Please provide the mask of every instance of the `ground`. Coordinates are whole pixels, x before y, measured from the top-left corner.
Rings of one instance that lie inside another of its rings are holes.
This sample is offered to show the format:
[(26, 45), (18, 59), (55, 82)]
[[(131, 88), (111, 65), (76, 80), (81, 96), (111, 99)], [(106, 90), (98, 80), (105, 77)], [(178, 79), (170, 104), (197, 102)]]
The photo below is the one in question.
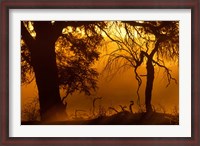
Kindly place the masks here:
[(100, 116), (96, 118), (89, 120), (80, 119), (80, 120), (63, 121), (49, 122), (31, 121), (22, 122), (21, 124), (24, 125), (178, 125), (179, 123), (179, 117), (177, 114), (175, 117), (175, 115), (160, 113), (155, 112), (149, 113), (131, 113), (127, 111), (122, 111), (124, 112), (120, 112), (111, 116)]

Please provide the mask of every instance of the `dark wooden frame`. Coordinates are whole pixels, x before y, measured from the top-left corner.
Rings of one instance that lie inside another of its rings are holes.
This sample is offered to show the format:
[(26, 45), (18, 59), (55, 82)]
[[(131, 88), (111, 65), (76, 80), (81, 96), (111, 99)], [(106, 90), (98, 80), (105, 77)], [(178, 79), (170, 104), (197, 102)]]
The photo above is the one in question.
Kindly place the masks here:
[[(23, 0), (2, 0), (1, 3), (1, 41), (0, 48), (1, 53), (0, 62), (0, 95), (1, 99), (0, 112), (1, 117), (0, 120), (1, 127), (0, 132), (0, 138), (1, 140), (0, 145), (83, 145), (135, 145), (142, 146), (147, 145), (158, 146), (162, 145), (167, 146), (172, 145), (187, 146), (185, 145), (196, 146), (200, 146), (200, 142), (199, 137), (200, 128), (199, 124), (200, 122), (199, 91), (199, 60), (200, 62), (199, 55), (199, 40), (200, 33), (199, 29), (200, 23), (199, 14), (200, 0), (109, 0), (98, 0), (94, 1), (90, 0), (55, 0), (49, 1), (29, 0), (31, 1)], [(161, 138), (157, 137), (151, 138), (143, 138), (145, 137), (137, 138), (119, 138), (115, 137), (109, 138), (104, 137), (94, 138), (89, 137), (89, 138), (84, 137), (76, 138), (78, 137), (68, 138), (10, 138), (9, 135), (9, 92), (9, 60), (8, 56), (9, 52), (9, 22), (8, 18), (9, 14), (9, 9), (25, 9), (23, 8), (34, 9), (44, 9), (55, 8), (57, 9), (62, 8), (66, 9), (79, 8), (77, 9), (84, 8), (90, 9), (93, 8), (98, 8), (103, 9), (107, 8), (112, 9), (139, 9), (137, 8), (146, 9), (192, 9), (192, 26), (191, 30), (192, 34), (192, 71), (192, 79), (191, 77), (192, 85), (192, 94), (191, 92), (192, 98), (192, 136), (188, 138), (176, 137)]]

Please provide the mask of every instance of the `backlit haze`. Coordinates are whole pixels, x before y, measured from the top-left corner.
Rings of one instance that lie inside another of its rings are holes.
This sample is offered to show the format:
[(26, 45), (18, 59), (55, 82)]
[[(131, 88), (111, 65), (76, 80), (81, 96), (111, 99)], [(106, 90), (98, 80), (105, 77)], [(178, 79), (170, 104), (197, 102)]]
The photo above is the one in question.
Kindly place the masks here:
[[(117, 74), (111, 78), (108, 78), (105, 72), (99, 76), (98, 88), (96, 92), (94, 92), (92, 96), (87, 96), (82, 93), (75, 93), (67, 98), (68, 105), (67, 110), (70, 119), (74, 117), (76, 110), (85, 110), (81, 112), (87, 112), (85, 113), (91, 112), (92, 106), (93, 98), (98, 97), (102, 97), (102, 99), (96, 102), (97, 108), (100, 104), (106, 108), (110, 107), (114, 107), (120, 110), (119, 105), (124, 105), (128, 107), (132, 99), (135, 103), (133, 107), (133, 112), (138, 112), (138, 107), (136, 103), (137, 102), (137, 96), (136, 92), (137, 88), (137, 82), (135, 78), (133, 70), (129, 69), (129, 70)], [(161, 107), (165, 108), (166, 112), (171, 113), (174, 108), (179, 106), (179, 85), (172, 82), (167, 88), (166, 86), (168, 82), (166, 77), (163, 69), (155, 68), (155, 77), (152, 98), (152, 103), (157, 109), (162, 111)], [(27, 102), (31, 101), (38, 96), (37, 87), (34, 79), (34, 81), (28, 85), (21, 86), (22, 104), (22, 111)], [(178, 80), (178, 65), (172, 63), (168, 64), (173, 72), (174, 77)], [(145, 78), (143, 78), (143, 82), (140, 90), (141, 100), (141, 104), (144, 104), (144, 94), (146, 82)], [(95, 66), (100, 73), (105, 64), (102, 58), (102, 61), (96, 62)], [(145, 69), (145, 66), (141, 67), (141, 71)], [(98, 113), (98, 107), (96, 111)], [(62, 92), (61, 95), (62, 98)]]
[[(99, 60), (95, 62), (94, 67), (100, 74), (98, 80), (98, 89), (91, 94), (93, 95), (87, 96), (83, 93), (79, 93), (75, 92), (73, 95), (69, 95), (66, 100), (67, 102), (67, 106), (66, 111), (68, 120), (71, 120), (75, 118), (75, 116), (81, 118), (86, 118), (92, 115), (92, 109), (93, 99), (97, 97), (102, 97), (101, 99), (96, 101), (95, 113), (98, 113), (100, 108), (104, 109), (108, 115), (110, 114), (114, 114), (114, 112), (109, 110), (109, 107), (113, 107), (120, 111), (120, 105), (129, 107), (130, 101), (134, 101), (133, 111), (134, 113), (138, 112), (139, 108), (137, 104), (138, 99), (137, 94), (138, 81), (135, 78), (134, 72), (132, 68), (122, 71), (112, 76), (108, 76), (108, 72), (106, 71), (102, 72), (106, 64), (106, 58), (104, 57), (108, 50), (111, 51), (117, 46), (110, 44), (105, 47), (105, 44), (99, 48), (100, 56)], [(163, 68), (159, 68), (155, 65), (155, 76), (152, 94), (152, 104), (157, 112), (161, 112), (172, 113), (174, 108), (178, 109), (179, 105), (179, 71), (178, 62), (170, 62), (170, 61), (165, 64), (171, 71), (172, 76), (177, 79), (177, 84), (174, 82), (172, 80), (170, 84), (167, 88), (168, 81), (167, 77)], [(28, 103), (32, 102), (34, 99), (38, 100), (38, 95), (37, 86), (34, 79), (30, 84), (21, 86), (21, 99), (22, 117), (22, 121), (28, 118), (22, 113), (27, 107)], [(142, 84), (139, 92), (140, 94), (140, 102), (143, 107), (144, 104), (145, 95), (144, 97), (146, 82), (146, 78), (141, 76), (142, 80)], [(141, 74), (146, 74), (146, 65), (144, 64), (138, 69)], [(64, 96), (62, 91), (60, 91), (62, 97)]]

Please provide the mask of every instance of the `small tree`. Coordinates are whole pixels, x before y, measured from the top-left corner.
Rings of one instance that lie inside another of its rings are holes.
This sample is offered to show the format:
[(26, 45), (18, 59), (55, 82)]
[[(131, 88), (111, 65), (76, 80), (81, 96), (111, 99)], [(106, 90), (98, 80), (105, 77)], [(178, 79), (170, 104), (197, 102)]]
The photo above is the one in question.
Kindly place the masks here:
[[(117, 21), (109, 22), (106, 29), (98, 25), (98, 26), (102, 31), (108, 38), (113, 43), (118, 47), (108, 48), (108, 55), (107, 53), (108, 58), (107, 63), (104, 69), (113, 72), (113, 71), (117, 72), (122, 69), (132, 68), (135, 74), (135, 77), (138, 83), (137, 93), (138, 97), (138, 102), (140, 98), (139, 90), (142, 83), (142, 77), (146, 77), (145, 99), (146, 111), (148, 112), (152, 112), (152, 108), (151, 103), (153, 86), (155, 70), (155, 67), (164, 68), (168, 81), (167, 87), (171, 82), (171, 80), (177, 82), (175, 78), (172, 77), (170, 70), (166, 64), (167, 61), (171, 61), (178, 62), (179, 50), (179, 21), (122, 21), (124, 22)], [(142, 75), (139, 74), (138, 70), (143, 64), (146, 65), (146, 74)]]

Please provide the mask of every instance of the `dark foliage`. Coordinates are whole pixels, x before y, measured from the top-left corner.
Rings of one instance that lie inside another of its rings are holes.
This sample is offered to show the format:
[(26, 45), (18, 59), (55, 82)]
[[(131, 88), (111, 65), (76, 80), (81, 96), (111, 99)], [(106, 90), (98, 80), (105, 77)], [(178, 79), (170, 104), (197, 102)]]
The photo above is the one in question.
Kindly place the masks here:
[[(103, 24), (102, 22), (80, 21), (81, 22), (71, 21), (59, 21), (55, 22), (43, 21), (36, 21), (32, 22), (28, 22), (21, 22), (21, 28), (22, 50), (21, 54), (22, 68), (22, 83), (30, 83), (32, 79), (30, 79), (30, 72), (34, 71), (39, 97), (41, 118), (42, 120), (57, 119), (54, 117), (65, 117), (65, 108), (61, 101), (59, 87), (66, 89), (66, 97), (69, 93), (71, 94), (76, 90), (90, 94), (90, 90), (97, 88), (96, 79), (98, 74), (95, 70), (91, 68), (91, 64), (98, 59), (98, 52), (95, 50), (98, 44), (99, 45), (101, 40), (101, 36), (97, 34), (94, 24), (98, 23)], [(86, 38), (81, 36), (84, 33), (80, 29), (84, 29)], [(70, 54), (74, 54), (74, 56), (66, 56), (66, 54)], [(72, 31), (68, 30), (69, 27)], [(75, 31), (79, 29), (79, 32)], [(64, 49), (64, 53), (60, 53), (63, 51)], [(57, 115), (60, 113), (60, 116)]]
[[(71, 22), (69, 27), (67, 22), (63, 27), (63, 32), (60, 36), (55, 43), (55, 48), (57, 65), (58, 69), (59, 84), (61, 89), (63, 89), (66, 93), (65, 97), (63, 97), (63, 101), (69, 94), (71, 94), (76, 91), (83, 92), (87, 95), (90, 95), (92, 90), (94, 90), (97, 88), (97, 84), (98, 72), (92, 66), (99, 57), (99, 53), (96, 49), (101, 45), (102, 37), (95, 26), (97, 24), (105, 28), (105, 24), (102, 22), (88, 22), (83, 23)], [(34, 78), (34, 73), (31, 62), (30, 51), (24, 41), (22, 39), (21, 44), (21, 79), (22, 84), (29, 84)], [(34, 29), (30, 29), (30, 27), (34, 26), (34, 22), (23, 22), (30, 34), (35, 33)], [(56, 25), (52, 24), (53, 25), (56, 27)]]

